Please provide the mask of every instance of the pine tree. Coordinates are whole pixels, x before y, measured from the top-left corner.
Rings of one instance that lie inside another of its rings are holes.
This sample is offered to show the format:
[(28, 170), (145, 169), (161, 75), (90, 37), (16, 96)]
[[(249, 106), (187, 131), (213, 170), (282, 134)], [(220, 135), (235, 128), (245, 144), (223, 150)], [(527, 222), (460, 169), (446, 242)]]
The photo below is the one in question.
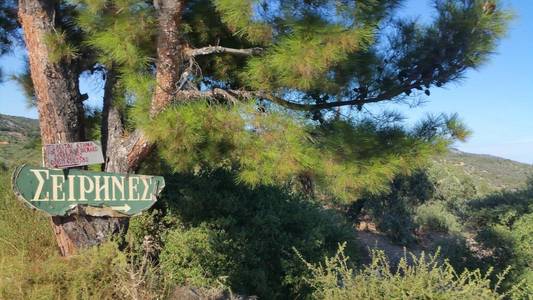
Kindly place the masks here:
[[(326, 0), (285, 1), (229, 0), (112, 0), (19, 0), (19, 19), (24, 33), (33, 85), (27, 86), (35, 97), (39, 112), (43, 144), (86, 140), (95, 128), (88, 128), (88, 114), (83, 102), (87, 97), (79, 92), (78, 79), (83, 73), (102, 76), (104, 94), (99, 127), (96, 136), (101, 138), (106, 162), (103, 170), (111, 172), (135, 172), (156, 146), (161, 157), (177, 171), (218, 168), (232, 169), (237, 175), (236, 180), (252, 185), (301, 182), (305, 190), (335, 201), (354, 201), (359, 193), (383, 191), (396, 174), (407, 173), (420, 166), (434, 153), (444, 149), (455, 139), (463, 139), (468, 132), (455, 116), (437, 116), (424, 121), (414, 128), (406, 129), (394, 114), (371, 118), (362, 111), (369, 104), (381, 102), (402, 102), (430, 95), (430, 90), (453, 82), (464, 76), (466, 70), (476, 68), (486, 61), (505, 32), (510, 14), (494, 1), (466, 0), (435, 0), (435, 18), (429, 24), (398, 17), (399, 0), (330, 1)], [(100, 239), (127, 226), (127, 220), (72, 216), (54, 219), (58, 240), (64, 254), (72, 253), (76, 248), (98, 243)], [(80, 226), (84, 228), (85, 235), (80, 237)]]

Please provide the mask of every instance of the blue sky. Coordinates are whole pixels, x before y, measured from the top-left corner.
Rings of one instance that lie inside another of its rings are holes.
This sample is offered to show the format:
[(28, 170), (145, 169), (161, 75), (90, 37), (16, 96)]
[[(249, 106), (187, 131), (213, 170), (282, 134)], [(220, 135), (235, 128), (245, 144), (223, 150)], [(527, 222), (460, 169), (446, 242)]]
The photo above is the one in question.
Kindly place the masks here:
[[(424, 105), (413, 109), (402, 106), (381, 105), (382, 108), (401, 110), (411, 121), (418, 120), (428, 113), (450, 113), (457, 112), (473, 132), (472, 137), (465, 143), (457, 144), (458, 149), (468, 152), (490, 154), (528, 163), (533, 163), (533, 1), (525, 0), (507, 0), (504, 4), (512, 8), (516, 16), (510, 27), (509, 35), (500, 43), (496, 53), (488, 63), (476, 71), (470, 71), (462, 82), (439, 89), (432, 89), (432, 93)], [(13, 82), (7, 81), (0, 85), (0, 113), (37, 118), (36, 109), (27, 109), (22, 92)], [(20, 52), (0, 58), (0, 65), (5, 74), (12, 74), (20, 71), (23, 66), (22, 56)], [(430, 9), (429, 2), (425, 0), (409, 0), (403, 9), (406, 14), (414, 16), (419, 15), (428, 16)], [(82, 79), (81, 88), (90, 95), (89, 103), (96, 105), (101, 97), (94, 82)]]

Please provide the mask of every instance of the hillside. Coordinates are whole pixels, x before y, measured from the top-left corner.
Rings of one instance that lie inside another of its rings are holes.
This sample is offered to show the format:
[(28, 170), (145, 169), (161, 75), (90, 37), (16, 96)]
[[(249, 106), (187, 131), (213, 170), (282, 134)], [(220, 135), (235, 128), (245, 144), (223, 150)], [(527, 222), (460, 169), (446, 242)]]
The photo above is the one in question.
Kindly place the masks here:
[(33, 162), (37, 162), (40, 161), (39, 142), (39, 125), (37, 120), (28, 118), (11, 116), (0, 114), (0, 166), (8, 166), (21, 160)]
[(444, 169), (445, 171), (454, 175), (458, 178), (467, 178), (473, 182), (479, 192), (482, 194), (499, 190), (512, 190), (520, 187), (524, 185), (529, 177), (533, 176), (533, 165), (526, 164), (490, 155), (467, 153), (452, 149), (448, 154), (441, 158), (435, 160), (435, 166)]
[(23, 117), (19, 117), (0, 114), (0, 142), (18, 142), (26, 140), (39, 134), (39, 127), (38, 120)]

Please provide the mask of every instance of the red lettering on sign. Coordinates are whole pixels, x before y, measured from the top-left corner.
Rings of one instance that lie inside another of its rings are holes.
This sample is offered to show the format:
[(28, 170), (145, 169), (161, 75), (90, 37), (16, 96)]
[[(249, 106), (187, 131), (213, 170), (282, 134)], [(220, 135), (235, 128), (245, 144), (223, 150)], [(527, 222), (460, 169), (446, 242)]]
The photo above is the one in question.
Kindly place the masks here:
[[(46, 161), (48, 166), (53, 168), (86, 165), (91, 163), (101, 163), (103, 159), (101, 156), (100, 148), (92, 142), (82, 142), (78, 143), (60, 144), (46, 145), (45, 147)], [(89, 161), (89, 156), (93, 157), (92, 162)]]

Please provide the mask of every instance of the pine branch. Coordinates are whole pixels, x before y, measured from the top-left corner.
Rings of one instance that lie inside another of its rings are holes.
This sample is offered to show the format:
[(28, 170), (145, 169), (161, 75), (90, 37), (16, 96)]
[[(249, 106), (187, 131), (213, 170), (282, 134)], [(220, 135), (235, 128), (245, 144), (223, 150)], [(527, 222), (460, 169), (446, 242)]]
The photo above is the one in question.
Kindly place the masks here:
[(391, 100), (400, 95), (407, 90), (414, 88), (418, 84), (411, 84), (411, 85), (384, 92), (374, 97), (359, 99), (359, 98), (341, 101), (312, 104), (308, 104), (291, 101), (267, 92), (225, 89), (216, 88), (208, 91), (190, 90), (179, 91), (175, 96), (181, 101), (189, 101), (199, 99), (217, 99), (235, 103), (241, 100), (262, 99), (266, 99), (281, 106), (294, 110), (301, 111), (314, 111), (345, 106), (355, 106), (360, 107), (365, 104)]
[(259, 47), (250, 48), (246, 49), (240, 49), (230, 48), (219, 46), (208, 46), (200, 48), (193, 49), (189, 49), (187, 52), (188, 55), (193, 57), (206, 55), (215, 54), (225, 53), (244, 56), (249, 56), (258, 55), (263, 53), (264, 49)]

